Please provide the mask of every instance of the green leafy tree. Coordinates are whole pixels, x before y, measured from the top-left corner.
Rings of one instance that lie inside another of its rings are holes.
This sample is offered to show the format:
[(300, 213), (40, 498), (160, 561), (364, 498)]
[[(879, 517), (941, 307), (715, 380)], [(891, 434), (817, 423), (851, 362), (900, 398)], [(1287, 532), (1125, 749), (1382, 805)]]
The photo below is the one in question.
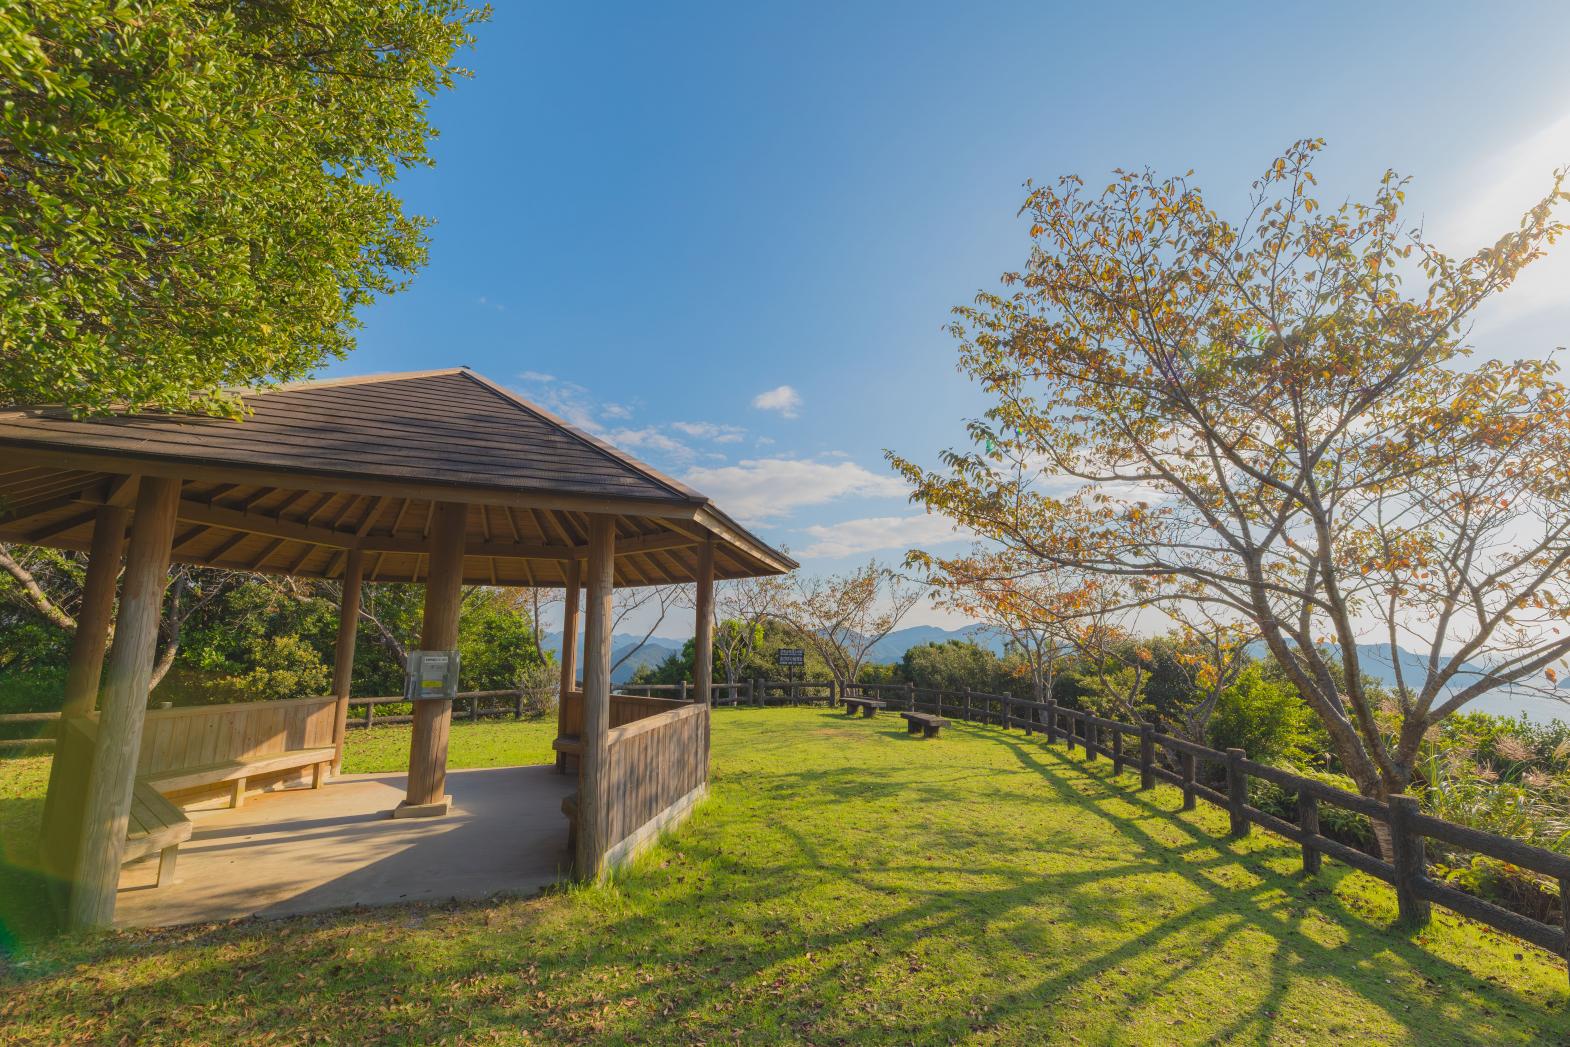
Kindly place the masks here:
[(352, 348), (356, 309), (399, 288), (426, 257), (425, 219), (406, 215), (391, 188), (400, 170), (429, 163), (428, 101), (463, 72), (452, 61), (483, 14), (460, 0), (48, 0), (19, 0), (0, 13), (0, 363), (0, 403), (62, 403), (78, 411), (100, 412), (121, 404), (175, 410), (234, 411), (223, 387), (299, 378)]
[(960, 692), (967, 688), (990, 693), (998, 690), (1004, 673), (996, 655), (972, 642), (951, 639), (945, 641), (914, 646), (906, 650), (900, 662), (900, 675), (918, 687)]
[(496, 690), (518, 688), (530, 679), (532, 671), (544, 664), (536, 647), (533, 624), (521, 601), (513, 600), (503, 590), (479, 589), (470, 593), (463, 603), (459, 625), (459, 647), (461, 659), (461, 687), (466, 690)]

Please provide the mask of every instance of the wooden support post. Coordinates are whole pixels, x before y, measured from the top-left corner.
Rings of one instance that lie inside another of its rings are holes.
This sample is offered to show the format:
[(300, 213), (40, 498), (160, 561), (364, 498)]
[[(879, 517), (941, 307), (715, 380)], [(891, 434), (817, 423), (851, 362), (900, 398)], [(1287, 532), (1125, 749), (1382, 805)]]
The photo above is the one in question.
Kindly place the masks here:
[(1243, 810), (1247, 800), (1247, 778), (1240, 764), (1246, 753), (1240, 748), (1227, 748), (1226, 753), (1226, 779), (1230, 825), (1228, 834), (1234, 837), (1243, 837), (1249, 835), (1250, 825)]
[(907, 681), (906, 686), (906, 699), (907, 711), (915, 711), (915, 687), (913, 681)]
[(1154, 785), (1155, 726), (1148, 722), (1142, 724), (1140, 728), (1140, 750), (1141, 790), (1151, 790)]
[(1191, 752), (1183, 751), (1179, 753), (1179, 758), (1182, 780), (1183, 797), (1182, 810), (1193, 810), (1196, 805), (1196, 794), (1194, 789), (1196, 778), (1195, 756)]
[(365, 727), (368, 729), (374, 725), (374, 712), (375, 702), (367, 702), (365, 716)]
[[(679, 700), (686, 702), (690, 700), (689, 695), (689, 683), (686, 679), (682, 679), (678, 685), (678, 690)], [(652, 691), (650, 695), (652, 698)]]
[(580, 879), (597, 882), (605, 873), (605, 854), (614, 841), (610, 841), (608, 747), (615, 533), (613, 517), (597, 515), (589, 519), (589, 557), (585, 622), (582, 747), (580, 761), (575, 871)]
[(1074, 750), (1078, 728), (1075, 713), (1071, 710), (1067, 712), (1065, 719), (1065, 736), (1067, 751), (1071, 754)]
[[(1320, 833), (1319, 817), (1316, 797), (1305, 788), (1300, 787), (1297, 796), (1298, 826), (1304, 833), (1316, 835)], [(1311, 844), (1305, 841), (1302, 845), (1302, 864), (1304, 873), (1311, 875), (1317, 874), (1320, 870), (1321, 862), (1321, 853)]]
[[(70, 651), (58, 739), (65, 738), (67, 720), (92, 714), (96, 707), (112, 617), (129, 510), (119, 504), (100, 507), (95, 518), (90, 553)], [(74, 854), (81, 835), (80, 810), (65, 794), (81, 797), (80, 784), (62, 781), (65, 764), (61, 759), (52, 760), (43, 818), (44, 853)], [(64, 877), (71, 875), (70, 867), (52, 870)]]
[(340, 773), (346, 732), (349, 699), (360, 609), (363, 572), (363, 551), (353, 548), (347, 555), (343, 578), (333, 670), (333, 691), (336, 701), (333, 741), (335, 752), (332, 768), (334, 774)]
[(1045, 728), (1047, 744), (1055, 744), (1057, 740), (1057, 714), (1056, 703), (1054, 699), (1048, 698), (1046, 702), (1046, 717)]
[(1087, 716), (1084, 722), (1085, 728), (1084, 747), (1087, 761), (1093, 761), (1097, 758), (1101, 743), (1099, 726)]
[(99, 509), (95, 518), (88, 564), (70, 652), (61, 718), (90, 715), (96, 707), (109, 633), (129, 511), (125, 506), (106, 505)]
[(1032, 703), (1028, 708), (1027, 715), (1025, 719), (1024, 728), (1027, 737), (1033, 736), (1034, 730), (1037, 723), (1038, 715), (1039, 711), (1033, 698)]
[(1113, 727), (1111, 731), (1112, 737), (1112, 749), (1113, 771), (1114, 777), (1120, 776), (1124, 768), (1123, 743), (1123, 731), (1119, 728)]
[[(427, 581), (420, 649), (435, 651), (456, 649), (457, 644), (468, 506), (462, 503), (440, 501), (434, 508), (429, 550), (430, 572)], [(425, 699), (415, 701), (406, 798), (394, 812), (396, 817), (445, 815), (451, 803), (445, 792), (447, 753), (453, 702), (447, 699)]]
[(1002, 727), (1006, 731), (1012, 728), (1014, 716), (1013, 701), (1006, 696), (1000, 697), (1000, 705), (1002, 716)]
[(177, 479), (144, 478), (138, 491), (113, 646), (107, 660), (100, 715), (69, 904), (69, 923), (74, 928), (107, 927), (113, 923), (116, 891), (124, 849), (141, 738), (158, 635), (181, 484)]
[[(575, 690), (577, 677), (577, 660), (581, 586), (581, 574), (580, 561), (574, 559), (564, 564), (565, 592), (560, 663), (561, 668), (558, 707), (558, 739), (567, 734), (567, 709), (569, 692)], [(558, 773), (565, 773), (567, 768), (567, 754), (557, 752), (555, 761)]]
[[(963, 692), (963, 719), (968, 722), (973, 720), (972, 690), (967, 686)], [(941, 716), (941, 691), (939, 700), (940, 704), (939, 713)]]
[(1396, 889), (1400, 921), (1411, 926), (1420, 926), (1428, 923), (1431, 915), (1430, 903), (1419, 895), (1418, 890), (1427, 873), (1426, 852), (1423, 837), (1411, 827), (1411, 819), (1421, 812), (1417, 798), (1397, 793), (1389, 798), (1390, 826), (1393, 848), (1392, 864), (1395, 868)]

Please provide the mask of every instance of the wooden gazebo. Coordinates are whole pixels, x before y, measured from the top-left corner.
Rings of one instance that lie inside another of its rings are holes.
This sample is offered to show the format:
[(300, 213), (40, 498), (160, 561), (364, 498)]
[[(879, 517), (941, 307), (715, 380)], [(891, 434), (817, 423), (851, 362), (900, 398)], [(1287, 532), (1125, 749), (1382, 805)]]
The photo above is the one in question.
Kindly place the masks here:
[[(796, 565), (733, 522), (706, 498), (464, 368), (308, 383), (243, 395), (248, 417), (241, 421), (160, 414), (131, 414), (80, 420), (49, 408), (0, 410), (0, 539), (80, 551), (90, 556), (69, 671), (45, 828), (45, 847), (70, 885), (69, 917), (75, 926), (108, 926), (129, 831), (158, 812), (133, 798), (154, 754), (142, 751), (149, 683), (169, 562), (341, 580), (343, 594), (333, 690), (320, 712), (287, 710), (286, 717), (317, 716), (301, 729), (340, 754), (362, 581), (419, 582), (428, 587), (421, 649), (456, 647), (460, 590), (464, 584), (566, 587), (568, 602), (563, 642), (560, 745), (578, 762), (575, 869), (580, 877), (597, 878), (636, 841), (690, 807), (707, 782), (709, 652), (713, 580), (783, 573)], [(696, 584), (695, 702), (613, 704), (610, 680), (610, 602), (614, 586)], [(416, 702), (407, 791), (399, 815), (442, 815), (451, 701)], [(250, 744), (244, 730), (218, 724), (186, 747), (209, 756)], [(579, 614), (584, 620), (582, 687), (575, 666)], [(672, 763), (669, 775), (649, 761)]]

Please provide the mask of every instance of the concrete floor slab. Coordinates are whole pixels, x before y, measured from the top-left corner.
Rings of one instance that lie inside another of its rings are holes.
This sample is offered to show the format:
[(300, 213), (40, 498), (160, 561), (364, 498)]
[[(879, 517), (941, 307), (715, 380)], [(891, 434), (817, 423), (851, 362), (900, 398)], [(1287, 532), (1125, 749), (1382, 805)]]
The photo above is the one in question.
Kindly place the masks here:
[(342, 775), (319, 790), (289, 790), (254, 796), (240, 809), (192, 812), (193, 838), (181, 846), (173, 881), (156, 887), (157, 856), (125, 866), (115, 922), (124, 927), (154, 927), (252, 916), (273, 917), (362, 905), (383, 905), (409, 901), (483, 898), (502, 893), (531, 894), (565, 876), (571, 860), (566, 848), (567, 824), (559, 802), (576, 788), (576, 777), (557, 774), (550, 765), (452, 771), (446, 779), (454, 807), (444, 818), (392, 819), (388, 814), (404, 796), (404, 774)]

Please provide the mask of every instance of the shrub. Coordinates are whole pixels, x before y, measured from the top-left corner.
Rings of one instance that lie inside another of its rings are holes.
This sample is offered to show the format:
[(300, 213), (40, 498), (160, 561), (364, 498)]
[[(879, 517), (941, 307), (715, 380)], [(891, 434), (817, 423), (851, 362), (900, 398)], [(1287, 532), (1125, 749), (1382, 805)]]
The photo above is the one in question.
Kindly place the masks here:
[(1256, 663), (1245, 667), (1234, 684), (1219, 697), (1207, 728), (1208, 744), (1217, 749), (1240, 748), (1258, 762), (1303, 762), (1316, 747), (1316, 719), (1290, 683)]

